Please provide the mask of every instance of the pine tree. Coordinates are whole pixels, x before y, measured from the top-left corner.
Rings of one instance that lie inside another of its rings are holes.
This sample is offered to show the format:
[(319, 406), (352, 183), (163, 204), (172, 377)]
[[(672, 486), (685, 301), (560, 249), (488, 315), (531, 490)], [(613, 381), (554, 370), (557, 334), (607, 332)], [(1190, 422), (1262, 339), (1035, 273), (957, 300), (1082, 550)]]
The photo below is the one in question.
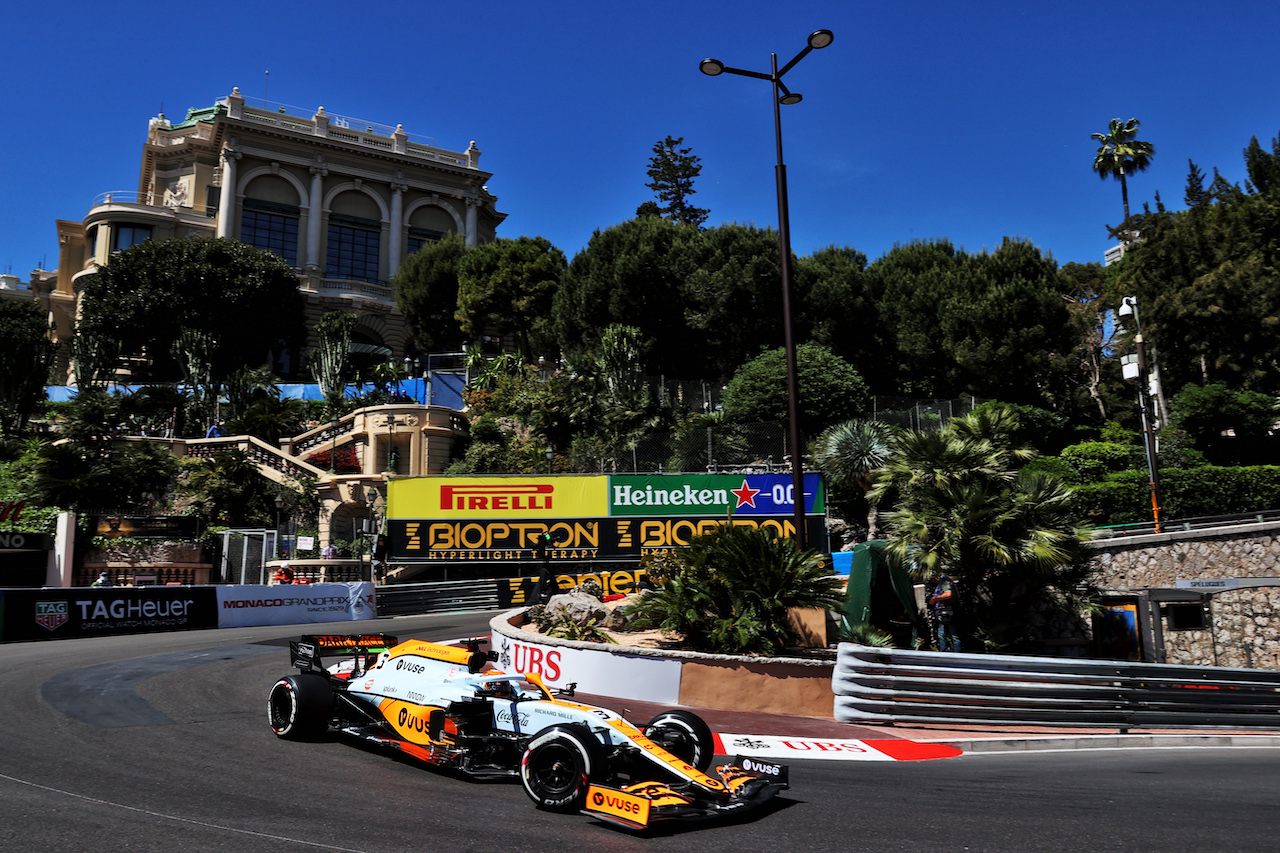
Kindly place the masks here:
[[(654, 156), (650, 158), (650, 168), (646, 171), (652, 181), (645, 186), (655, 192), (660, 203), (656, 209), (662, 216), (676, 222), (701, 227), (709, 215), (709, 210), (694, 207), (688, 204), (687, 198), (695, 193), (693, 182), (701, 172), (701, 162), (699, 157), (692, 155), (690, 147), (680, 148), (683, 138), (668, 137), (653, 146)], [(637, 213), (652, 211), (645, 203)]]

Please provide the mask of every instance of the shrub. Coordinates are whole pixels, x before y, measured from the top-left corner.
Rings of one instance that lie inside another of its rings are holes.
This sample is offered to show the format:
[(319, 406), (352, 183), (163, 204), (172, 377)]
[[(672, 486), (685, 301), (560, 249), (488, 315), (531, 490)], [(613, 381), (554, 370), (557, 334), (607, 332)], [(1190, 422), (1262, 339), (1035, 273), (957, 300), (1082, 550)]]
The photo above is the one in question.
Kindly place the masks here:
[(1095, 441), (1076, 444), (1063, 449), (1059, 457), (1069, 465), (1073, 473), (1069, 481), (1077, 484), (1099, 482), (1105, 480), (1107, 475), (1136, 467), (1141, 463), (1141, 448), (1107, 441)]
[(794, 638), (787, 618), (790, 608), (838, 608), (844, 603), (839, 581), (832, 576), (824, 555), (800, 551), (794, 540), (779, 537), (774, 530), (727, 524), (692, 540), (688, 549), (677, 556), (678, 566), (656, 591), (640, 598), (633, 607), (641, 623), (681, 636), (693, 649), (718, 653), (774, 655)]

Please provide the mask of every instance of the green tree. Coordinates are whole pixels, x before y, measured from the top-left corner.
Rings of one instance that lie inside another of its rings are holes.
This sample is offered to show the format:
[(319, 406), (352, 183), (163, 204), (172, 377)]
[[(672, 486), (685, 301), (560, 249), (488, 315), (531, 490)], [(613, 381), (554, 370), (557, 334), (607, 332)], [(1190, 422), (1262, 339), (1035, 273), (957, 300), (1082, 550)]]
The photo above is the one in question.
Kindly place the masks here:
[(688, 243), (700, 238), (696, 229), (651, 216), (632, 220), (593, 234), (587, 246), (570, 261), (554, 301), (555, 337), (566, 354), (592, 354), (598, 351), (603, 330), (613, 324), (627, 324), (640, 330), (639, 358), (643, 371), (675, 377), (697, 377), (701, 367), (701, 336), (693, 334), (683, 318), (684, 282), (694, 266)]
[[(797, 370), (799, 401), (799, 425), (802, 436), (816, 436), (832, 424), (865, 414), (870, 408), (871, 399), (865, 383), (853, 367), (827, 349), (811, 344), (797, 346)], [(781, 348), (761, 355), (745, 365), (736, 373), (724, 392), (723, 403), (726, 420), (734, 424), (788, 420), (786, 350)]]
[(459, 351), (465, 338), (457, 319), (459, 283), (458, 268), (466, 251), (465, 240), (461, 235), (449, 234), (437, 242), (425, 244), (418, 252), (407, 257), (393, 278), (397, 306), (408, 321), (418, 348), (423, 351)]
[(700, 343), (701, 355), (699, 376), (721, 378), (730, 376), (742, 364), (768, 350), (783, 345), (781, 275), (777, 233), (771, 230), (734, 224), (704, 230), (684, 244), (690, 253), (681, 289), (685, 323)]
[(1274, 332), (1280, 321), (1280, 289), (1275, 286), (1280, 265), (1280, 183), (1267, 179), (1272, 169), (1280, 171), (1280, 136), (1268, 150), (1252, 143), (1243, 152), (1252, 177), (1244, 188), (1228, 183), (1217, 171), (1204, 199), (1186, 211), (1148, 210), (1134, 216), (1132, 227), (1142, 233), (1142, 240), (1130, 246), (1122, 262), (1110, 268), (1109, 299), (1135, 295), (1141, 307), (1143, 330), (1166, 388), (1215, 384), (1272, 394), (1280, 393), (1280, 338)]
[(119, 512), (145, 508), (165, 502), (177, 464), (168, 448), (153, 442), (123, 438), (132, 430), (131, 411), (135, 403), (129, 396), (82, 388), (76, 398), (64, 407), (63, 441), (42, 446), (32, 468), (33, 497), (42, 504), (60, 506), (83, 512)]
[(49, 338), (48, 321), (36, 303), (0, 298), (0, 436), (14, 436), (22, 434), (30, 417), (45, 394), (44, 389), (57, 346)]
[(1127, 187), (1127, 175), (1147, 170), (1155, 153), (1153, 144), (1136, 138), (1140, 128), (1140, 121), (1134, 117), (1126, 121), (1116, 118), (1111, 120), (1107, 132), (1092, 133), (1091, 138), (1100, 143), (1092, 167), (1101, 179), (1114, 178), (1121, 183), (1124, 214), (1122, 226), (1130, 220), (1130, 210)]
[[(1232, 389), (1222, 384), (1199, 385), (1191, 384), (1182, 388), (1170, 401), (1170, 426), (1185, 432), (1195, 449), (1200, 451), (1214, 464), (1267, 464), (1274, 460), (1275, 442), (1268, 439), (1277, 421), (1277, 398), (1259, 392)], [(1170, 464), (1161, 450), (1163, 466)]]
[(1016, 414), (1008, 410), (991, 409), (954, 420), (940, 432), (903, 432), (896, 441), (893, 458), (881, 469), (872, 498), (895, 501), (895, 508), (887, 517), (891, 549), (921, 577), (944, 572), (960, 583), (971, 628), (990, 650), (1035, 649), (1037, 617), (1047, 608), (1072, 613), (1091, 599), (1090, 569), (1069, 487), (1049, 475), (1022, 470), (1037, 455), (1033, 449), (1012, 443), (1009, 438), (1018, 425)]
[(272, 524), (275, 512), (274, 499), (280, 490), (260, 475), (256, 464), (247, 452), (238, 449), (219, 452), (206, 459), (183, 459), (176, 492), (185, 497), (209, 523), (236, 526)]
[(146, 355), (135, 369), (155, 379), (176, 380), (180, 375), (172, 353), (184, 330), (201, 333), (217, 344), (210, 361), (213, 381), (220, 381), (241, 366), (265, 364), (286, 350), (298, 351), (304, 339), (303, 306), (296, 275), (284, 260), (273, 254), (233, 240), (184, 238), (140, 243), (118, 253), (84, 283), (76, 334), (90, 341), (109, 341), (123, 355)]
[(946, 241), (915, 242), (895, 248), (868, 268), (880, 306), (882, 326), (891, 337), (889, 351), (879, 360), (878, 369), (890, 375), (898, 393), (945, 398), (966, 394), (1058, 409), (1068, 406), (1083, 378), (1076, 364), (1058, 355), (1073, 351), (1079, 335), (1069, 316), (1055, 263), (1026, 241), (1006, 239), (997, 251), (970, 256)]
[(688, 200), (695, 192), (693, 185), (701, 170), (701, 159), (691, 153), (691, 147), (679, 148), (684, 139), (668, 136), (655, 144), (647, 173), (651, 180), (645, 185), (654, 192), (660, 204), (655, 209), (646, 207), (648, 201), (637, 210), (637, 216), (650, 215), (655, 212), (672, 221), (700, 228), (710, 214), (708, 210), (691, 206)]
[(515, 239), (500, 239), (467, 252), (460, 261), (458, 269), (459, 285), (457, 318), (464, 333), (477, 340), (490, 329), (516, 336), (522, 357), (529, 364), (553, 342), (551, 312), (553, 301), (566, 265), (563, 253), (543, 237), (522, 237)]
[(796, 258), (794, 265), (794, 286), (795, 328), (802, 338), (827, 348), (848, 361), (861, 371), (875, 393), (897, 393), (888, 374), (871, 368), (879, 361), (884, 349), (886, 336), (881, 326), (881, 309), (872, 290), (873, 280), (867, 273), (868, 262), (864, 253), (850, 247), (828, 246), (809, 256)]

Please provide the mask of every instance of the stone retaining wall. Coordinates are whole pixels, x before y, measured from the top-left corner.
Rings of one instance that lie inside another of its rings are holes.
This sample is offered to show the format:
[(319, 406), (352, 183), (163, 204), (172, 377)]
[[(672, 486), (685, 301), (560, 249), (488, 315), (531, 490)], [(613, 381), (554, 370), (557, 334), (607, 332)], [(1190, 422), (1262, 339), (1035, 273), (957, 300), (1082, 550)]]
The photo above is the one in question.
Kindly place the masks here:
[[(1280, 578), (1280, 523), (1259, 523), (1206, 530), (1169, 532), (1096, 541), (1091, 545), (1097, 552), (1098, 586), (1116, 592), (1175, 588), (1178, 580), (1206, 579)], [(1204, 630), (1170, 630), (1168, 619), (1163, 620), (1166, 662), (1193, 665), (1280, 669), (1280, 587), (1230, 589), (1210, 596), (1209, 627)]]

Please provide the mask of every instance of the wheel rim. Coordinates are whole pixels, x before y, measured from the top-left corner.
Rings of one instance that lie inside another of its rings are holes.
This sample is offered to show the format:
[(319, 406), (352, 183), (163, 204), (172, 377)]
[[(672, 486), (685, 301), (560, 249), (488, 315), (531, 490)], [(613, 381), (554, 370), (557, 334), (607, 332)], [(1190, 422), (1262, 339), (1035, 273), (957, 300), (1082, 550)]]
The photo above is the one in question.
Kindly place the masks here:
[(696, 738), (689, 732), (667, 721), (659, 726), (657, 731), (649, 737), (666, 751), (686, 762), (692, 764), (697, 756), (698, 746)]
[(270, 724), (274, 731), (280, 732), (286, 730), (291, 724), (293, 720), (295, 703), (293, 693), (287, 685), (278, 685), (271, 695), (269, 700)]
[(558, 797), (572, 792), (580, 780), (578, 755), (564, 744), (554, 743), (543, 747), (534, 758), (530, 779), (549, 797)]

